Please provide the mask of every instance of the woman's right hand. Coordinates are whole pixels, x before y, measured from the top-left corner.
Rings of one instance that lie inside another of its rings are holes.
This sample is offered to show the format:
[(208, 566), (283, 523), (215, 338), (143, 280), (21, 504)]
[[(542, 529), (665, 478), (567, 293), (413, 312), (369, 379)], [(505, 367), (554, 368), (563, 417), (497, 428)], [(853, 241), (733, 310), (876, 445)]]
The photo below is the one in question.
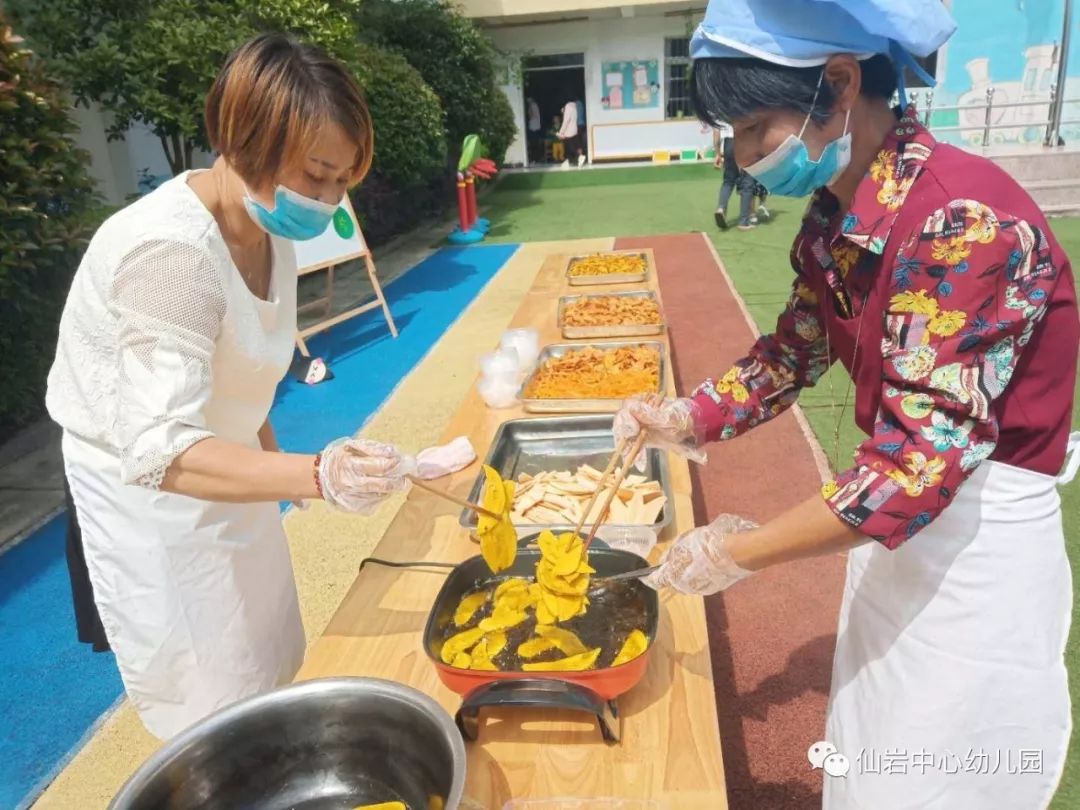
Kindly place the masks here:
[(416, 462), (414, 458), (401, 453), (391, 445), (368, 440), (346, 438), (330, 443), (322, 453), (318, 473), (320, 487), (324, 500), (338, 509), (363, 514), (371, 514), (390, 494), (406, 490), (409, 484), (407, 476), (416, 473)]
[(614, 418), (613, 431), (616, 441), (625, 441), (628, 446), (643, 432), (645, 433), (645, 446), (674, 452), (699, 463), (704, 463), (708, 457), (701, 447), (704, 443), (704, 431), (698, 405), (690, 398), (665, 398), (655, 395), (644, 395), (627, 399)]

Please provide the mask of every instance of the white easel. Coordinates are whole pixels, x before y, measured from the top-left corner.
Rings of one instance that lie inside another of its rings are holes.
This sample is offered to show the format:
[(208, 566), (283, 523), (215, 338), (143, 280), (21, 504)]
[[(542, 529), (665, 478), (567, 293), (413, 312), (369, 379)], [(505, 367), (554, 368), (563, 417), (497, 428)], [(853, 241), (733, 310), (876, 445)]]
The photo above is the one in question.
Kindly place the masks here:
[[(324, 307), (326, 317), (297, 333), (296, 344), (305, 358), (310, 356), (306, 343), (306, 338), (377, 307), (381, 307), (391, 333), (396, 339), (398, 332), (376, 274), (376, 268), (347, 194), (343, 199), (335, 219), (320, 236), (310, 240), (294, 242), (299, 277), (326, 269), (327, 279), (325, 296), (297, 307), (298, 313), (317, 307)], [(333, 286), (336, 266), (346, 261), (363, 258), (375, 295), (375, 300), (332, 316)]]

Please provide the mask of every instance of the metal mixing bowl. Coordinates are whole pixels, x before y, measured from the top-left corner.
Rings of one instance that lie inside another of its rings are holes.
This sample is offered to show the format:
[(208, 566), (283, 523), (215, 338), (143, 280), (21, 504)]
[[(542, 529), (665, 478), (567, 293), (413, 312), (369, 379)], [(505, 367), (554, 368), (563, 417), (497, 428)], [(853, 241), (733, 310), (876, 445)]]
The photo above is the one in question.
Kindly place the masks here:
[(357, 806), (399, 799), (411, 810), (428, 810), (430, 796), (441, 798), (447, 810), (456, 810), (462, 797), (466, 757), (464, 744), (452, 719), (435, 701), (416, 690), (394, 682), (364, 678), (335, 678), (304, 682), (241, 701), (215, 713), (172, 739), (138, 770), (109, 805), (112, 810), (351, 810)]

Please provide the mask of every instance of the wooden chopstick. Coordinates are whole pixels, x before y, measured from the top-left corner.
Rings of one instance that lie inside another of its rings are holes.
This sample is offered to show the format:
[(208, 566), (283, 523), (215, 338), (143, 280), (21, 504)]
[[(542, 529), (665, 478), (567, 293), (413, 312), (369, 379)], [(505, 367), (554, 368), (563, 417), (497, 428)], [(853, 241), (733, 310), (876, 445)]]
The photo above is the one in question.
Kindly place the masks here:
[(477, 504), (472, 503), (462, 498), (457, 497), (446, 491), (433, 486), (429, 484), (425, 481), (415, 476), (409, 475), (408, 480), (415, 486), (437, 496), (464, 508), (496, 520), (501, 520), (499, 515)]
[(607, 465), (601, 474), (600, 478), (592, 495), (582, 512), (581, 516), (574, 530), (574, 536), (579, 537), (592, 509), (602, 490), (603, 483), (612, 472), (619, 461), (622, 457), (626, 442), (626, 439), (619, 439), (616, 444), (616, 448)]
[(643, 430), (639, 435), (616, 475), (613, 486), (609, 492), (587, 538), (583, 544), (586, 551), (592, 542), (599, 527), (603, 522), (609, 508), (625, 478), (644, 446), (646, 438), (646, 434)]

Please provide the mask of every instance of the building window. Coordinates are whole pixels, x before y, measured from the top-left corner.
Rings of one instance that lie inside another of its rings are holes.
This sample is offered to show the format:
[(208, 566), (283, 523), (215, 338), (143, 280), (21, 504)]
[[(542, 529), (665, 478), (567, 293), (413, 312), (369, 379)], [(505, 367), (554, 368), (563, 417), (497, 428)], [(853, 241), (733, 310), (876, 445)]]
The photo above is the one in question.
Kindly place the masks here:
[[(932, 77), (936, 77), (938, 57), (938, 52), (937, 51), (925, 58), (915, 57), (915, 61), (919, 64), (926, 73)], [(905, 68), (904, 75), (905, 82), (908, 89), (915, 89), (927, 87), (926, 83), (909, 68)]]
[(668, 119), (692, 116), (690, 93), (691, 61), (689, 54), (689, 36), (678, 38), (666, 38), (665, 43), (666, 115)]

